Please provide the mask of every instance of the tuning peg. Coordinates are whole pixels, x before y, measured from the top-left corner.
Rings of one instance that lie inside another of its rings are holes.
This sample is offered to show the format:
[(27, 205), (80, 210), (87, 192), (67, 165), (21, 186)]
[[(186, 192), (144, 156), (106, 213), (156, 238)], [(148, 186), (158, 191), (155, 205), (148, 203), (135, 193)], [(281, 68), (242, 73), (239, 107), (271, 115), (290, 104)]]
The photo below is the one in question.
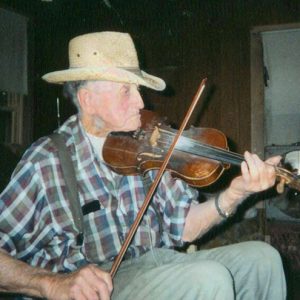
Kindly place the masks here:
[(276, 187), (277, 192), (280, 194), (282, 194), (284, 192), (285, 180), (284, 178), (281, 178), (279, 182)]

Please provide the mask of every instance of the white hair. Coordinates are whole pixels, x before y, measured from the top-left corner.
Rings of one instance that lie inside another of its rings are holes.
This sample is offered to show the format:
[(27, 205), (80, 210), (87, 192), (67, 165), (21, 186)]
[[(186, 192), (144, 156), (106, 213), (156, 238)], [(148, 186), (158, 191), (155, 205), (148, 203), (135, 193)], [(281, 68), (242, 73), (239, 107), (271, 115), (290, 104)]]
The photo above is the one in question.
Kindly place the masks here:
[(79, 90), (87, 85), (89, 81), (72, 81), (68, 82), (65, 82), (63, 88), (63, 92), (64, 96), (71, 99), (73, 103), (76, 107), (79, 113), (81, 112), (81, 108), (78, 99), (77, 94)]

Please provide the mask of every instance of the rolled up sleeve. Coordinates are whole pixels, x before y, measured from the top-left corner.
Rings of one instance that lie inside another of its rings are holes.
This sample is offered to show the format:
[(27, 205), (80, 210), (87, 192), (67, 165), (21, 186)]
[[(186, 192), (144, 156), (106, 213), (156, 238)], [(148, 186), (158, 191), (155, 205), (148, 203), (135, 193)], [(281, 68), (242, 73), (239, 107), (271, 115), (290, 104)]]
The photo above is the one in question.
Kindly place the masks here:
[(35, 211), (38, 198), (37, 181), (40, 179), (36, 171), (35, 173), (34, 166), (29, 162), (21, 166), (19, 165), (15, 171), (9, 184), (0, 195), (0, 247), (11, 255), (16, 257), (24, 249), (20, 249), (23, 237), (26, 233), (33, 230), (35, 218), (38, 218)]

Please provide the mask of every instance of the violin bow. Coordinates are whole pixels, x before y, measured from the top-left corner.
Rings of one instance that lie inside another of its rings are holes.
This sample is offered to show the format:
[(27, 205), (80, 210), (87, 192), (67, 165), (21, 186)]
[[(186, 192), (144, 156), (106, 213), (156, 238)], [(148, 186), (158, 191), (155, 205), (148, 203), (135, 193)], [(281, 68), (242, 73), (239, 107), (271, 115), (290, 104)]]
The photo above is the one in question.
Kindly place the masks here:
[(115, 275), (125, 254), (140, 223), (156, 189), (171, 157), (176, 144), (179, 138), (182, 134), (194, 109), (200, 98), (202, 94), (206, 84), (207, 78), (204, 78), (201, 82), (199, 87), (188, 110), (184, 119), (175, 137), (166, 155), (165, 159), (158, 172), (152, 184), (140, 209), (134, 222), (131, 227), (125, 240), (121, 248), (119, 253), (113, 263), (110, 274), (113, 279)]

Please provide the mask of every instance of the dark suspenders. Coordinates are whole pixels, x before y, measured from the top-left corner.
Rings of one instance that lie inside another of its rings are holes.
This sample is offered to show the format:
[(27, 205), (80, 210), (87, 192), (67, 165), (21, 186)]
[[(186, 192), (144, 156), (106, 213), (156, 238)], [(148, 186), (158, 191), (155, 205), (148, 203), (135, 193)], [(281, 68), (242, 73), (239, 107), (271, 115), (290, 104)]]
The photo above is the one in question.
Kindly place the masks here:
[(77, 232), (78, 230), (77, 241), (77, 245), (82, 245), (83, 241), (83, 216), (79, 198), (77, 183), (74, 166), (72, 161), (71, 156), (67, 149), (63, 136), (58, 133), (54, 133), (49, 136), (55, 145), (58, 150), (58, 155), (60, 162), (64, 179), (66, 183), (67, 188), (67, 192), (69, 196), (70, 202), (70, 207), (75, 225)]

